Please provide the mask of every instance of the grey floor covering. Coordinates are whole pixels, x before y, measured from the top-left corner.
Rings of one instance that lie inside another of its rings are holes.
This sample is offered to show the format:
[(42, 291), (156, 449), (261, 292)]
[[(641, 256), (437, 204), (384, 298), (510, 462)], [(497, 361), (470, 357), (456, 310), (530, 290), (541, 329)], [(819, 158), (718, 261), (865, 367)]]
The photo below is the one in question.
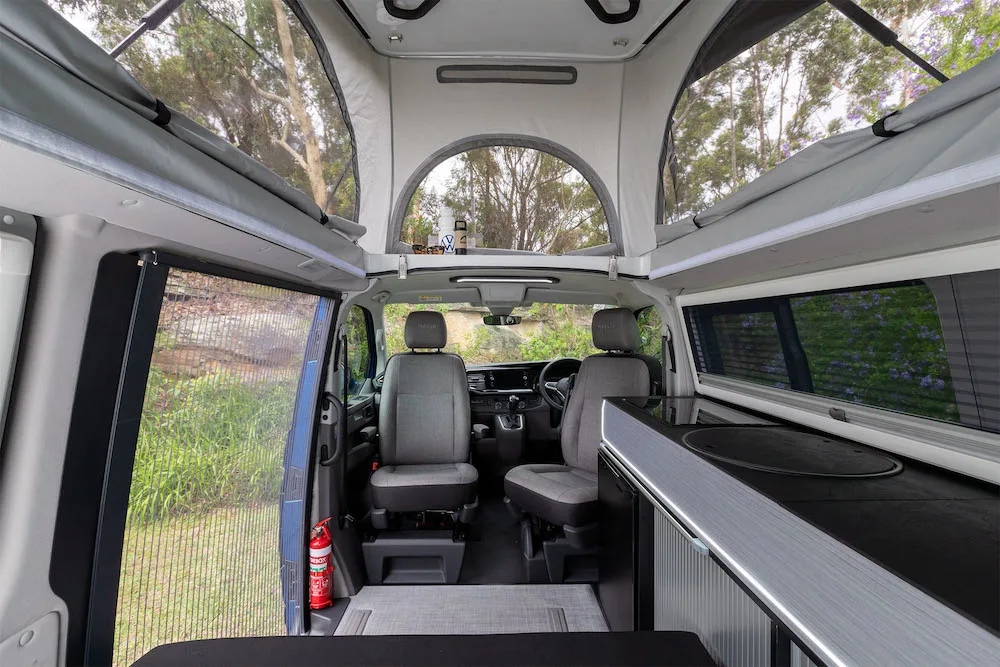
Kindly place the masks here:
[(366, 586), (353, 598), (336, 631), (335, 635), (420, 635), (528, 633), (539, 632), (604, 632), (608, 630), (597, 599), (589, 585), (535, 585), (410, 586)]

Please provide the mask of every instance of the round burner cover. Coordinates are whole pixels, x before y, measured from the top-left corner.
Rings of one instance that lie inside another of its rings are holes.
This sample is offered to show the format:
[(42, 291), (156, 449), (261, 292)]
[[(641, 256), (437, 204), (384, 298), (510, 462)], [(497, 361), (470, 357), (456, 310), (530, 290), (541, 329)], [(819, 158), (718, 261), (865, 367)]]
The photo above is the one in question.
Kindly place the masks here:
[(870, 448), (831, 437), (780, 428), (717, 427), (690, 431), (684, 435), (683, 441), (686, 446), (708, 457), (739, 466), (779, 474), (842, 478), (859, 478), (889, 476), (902, 470), (902, 464), (899, 460)]

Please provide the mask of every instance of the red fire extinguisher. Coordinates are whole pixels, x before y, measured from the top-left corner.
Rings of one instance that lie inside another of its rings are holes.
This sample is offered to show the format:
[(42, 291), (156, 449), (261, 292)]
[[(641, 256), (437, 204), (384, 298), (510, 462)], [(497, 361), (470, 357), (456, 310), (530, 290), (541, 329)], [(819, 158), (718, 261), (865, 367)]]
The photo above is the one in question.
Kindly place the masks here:
[(327, 521), (320, 522), (312, 531), (309, 546), (310, 574), (310, 609), (321, 609), (332, 605), (332, 577), (333, 571), (331, 538), (327, 528)]

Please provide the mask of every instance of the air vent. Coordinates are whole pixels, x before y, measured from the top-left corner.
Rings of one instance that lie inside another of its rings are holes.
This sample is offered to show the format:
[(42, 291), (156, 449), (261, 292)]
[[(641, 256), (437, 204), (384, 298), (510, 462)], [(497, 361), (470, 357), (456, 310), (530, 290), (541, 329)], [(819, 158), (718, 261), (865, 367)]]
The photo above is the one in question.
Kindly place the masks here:
[(484, 373), (468, 373), (468, 384), (471, 389), (479, 391), (482, 391), (486, 389), (486, 378)]
[(568, 85), (574, 84), (577, 79), (577, 71), (575, 67), (569, 66), (513, 65), (448, 65), (439, 67), (436, 72), (438, 83), (502, 83)]

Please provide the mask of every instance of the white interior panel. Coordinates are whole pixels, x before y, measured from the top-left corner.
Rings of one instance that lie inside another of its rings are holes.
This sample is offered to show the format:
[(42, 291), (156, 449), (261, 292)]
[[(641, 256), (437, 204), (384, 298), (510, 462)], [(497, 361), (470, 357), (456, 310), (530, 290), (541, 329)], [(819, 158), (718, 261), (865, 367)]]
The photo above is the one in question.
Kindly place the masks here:
[(441, 149), (461, 140), (478, 135), (512, 135), (543, 138), (575, 153), (595, 171), (613, 197), (617, 191), (617, 154), (622, 64), (587, 64), (578, 66), (579, 79), (574, 85), (522, 85), (498, 83), (437, 83), (436, 69), (446, 62), (438, 60), (391, 60), (394, 163), (394, 202), (400, 198), (403, 185), (425, 160)]
[[(371, 45), (381, 53), (391, 56), (415, 56), (552, 58), (578, 60), (622, 60), (632, 57), (642, 49), (643, 43), (683, 0), (642, 0), (635, 18), (621, 24), (605, 24), (580, 0), (443, 0), (420, 19), (409, 21), (392, 17), (384, 8), (382, 0), (347, 0), (348, 8), (370, 36)], [(608, 13), (617, 14), (629, 10), (629, 0), (601, 0)], [(422, 0), (396, 0), (397, 7), (409, 9), (418, 7)], [(389, 34), (399, 35), (402, 39), (390, 41)]]
[(625, 66), (621, 113), (619, 210), (626, 246), (634, 255), (648, 252), (656, 246), (654, 224), (661, 221), (656, 219), (661, 173), (660, 164), (667, 119), (681, 84), (699, 47), (734, 0), (698, 0), (689, 3), (640, 55)]

